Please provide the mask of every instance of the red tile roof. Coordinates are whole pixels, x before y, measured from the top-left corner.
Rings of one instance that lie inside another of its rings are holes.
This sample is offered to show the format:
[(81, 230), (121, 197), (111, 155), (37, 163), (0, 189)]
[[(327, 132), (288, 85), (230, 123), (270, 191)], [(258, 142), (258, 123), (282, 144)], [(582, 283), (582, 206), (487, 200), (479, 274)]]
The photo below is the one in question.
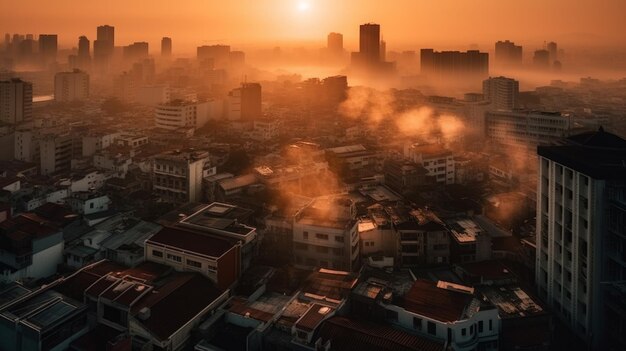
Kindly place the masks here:
[(330, 340), (332, 350), (385, 351), (444, 351), (444, 343), (427, 339), (398, 330), (386, 325), (340, 316), (336, 316), (324, 321), (321, 327), (319, 335), (324, 342)]
[(466, 308), (473, 299), (472, 295), (436, 287), (436, 283), (425, 280), (416, 280), (410, 290), (404, 296), (401, 305), (408, 311), (444, 322), (453, 322), (459, 320), (462, 316)]
[(213, 257), (219, 257), (231, 249), (233, 245), (230, 241), (216, 237), (170, 227), (164, 227), (146, 242), (160, 246), (168, 246), (181, 250), (200, 254)]

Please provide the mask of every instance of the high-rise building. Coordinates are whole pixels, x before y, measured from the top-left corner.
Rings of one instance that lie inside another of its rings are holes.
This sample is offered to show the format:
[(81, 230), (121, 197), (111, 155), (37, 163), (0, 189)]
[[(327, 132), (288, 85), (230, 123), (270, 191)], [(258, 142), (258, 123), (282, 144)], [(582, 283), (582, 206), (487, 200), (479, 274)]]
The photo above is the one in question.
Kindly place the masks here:
[(573, 136), (563, 141), (561, 145), (538, 147), (539, 165), (537, 197), (537, 210), (536, 283), (540, 296), (550, 306), (553, 313), (559, 318), (593, 350), (626, 350), (623, 332), (626, 322), (626, 316), (623, 312), (626, 304), (626, 262), (623, 258), (626, 246), (626, 156), (626, 140), (600, 129), (596, 132), (589, 132)]
[(161, 41), (161, 56), (165, 58), (167, 58), (171, 57), (172, 51), (172, 39), (168, 37), (163, 37)]
[(381, 39), (380, 46), (380, 50), (379, 57), (381, 62), (387, 61), (386, 60), (386, 41), (382, 40)]
[(11, 124), (18, 124), (32, 119), (32, 84), (18, 79), (13, 79), (6, 81), (0, 81), (0, 122)]
[(181, 128), (200, 128), (208, 121), (209, 107), (209, 102), (185, 101), (179, 100), (175, 100), (170, 102), (156, 106), (155, 111), (155, 123), (156, 127), (164, 129), (173, 130)]
[(230, 46), (226, 45), (211, 45), (209, 46), (203, 46), (197, 47), (197, 58), (200, 62), (208, 60), (212, 62), (214, 68), (225, 68), (228, 66), (230, 57)]
[(39, 34), (39, 53), (44, 64), (48, 64), (56, 61), (57, 51), (58, 50), (57, 43), (57, 34)]
[(536, 50), (534, 53), (533, 59), (533, 63), (536, 68), (543, 69), (548, 69), (550, 66), (550, 54), (548, 50), (542, 50)]
[(228, 100), (228, 118), (232, 120), (254, 121), (262, 116), (262, 86), (258, 83), (243, 83), (240, 87), (233, 90), (229, 93)]
[(149, 44), (146, 42), (135, 42), (123, 48), (123, 55), (124, 59), (133, 62), (144, 59), (148, 58), (149, 54)]
[(551, 63), (557, 60), (558, 60), (557, 53), (557, 43), (555, 42), (549, 42), (546, 47), (549, 54), (550, 61)]
[(367, 64), (375, 64), (380, 62), (380, 25), (376, 24), (368, 23), (366, 24), (360, 25), (359, 52), (361, 60)]
[(489, 57), (488, 53), (480, 52), (476, 50), (470, 50), (466, 52), (454, 51), (447, 51), (437, 52), (432, 49), (421, 49), (420, 53), (421, 63), (421, 73), (437, 79), (476, 77), (486, 77), (489, 73)]
[(114, 37), (115, 37), (114, 32), (115, 32), (114, 27), (107, 25), (97, 27), (97, 38), (94, 42), (94, 62), (102, 68), (107, 66), (113, 54), (115, 42)]
[(333, 32), (328, 34), (327, 39), (327, 48), (330, 54), (333, 55), (341, 55), (343, 52), (343, 34)]
[(90, 68), (91, 62), (90, 43), (89, 39), (85, 36), (80, 36), (78, 43), (78, 53), (76, 58), (77, 60), (76, 64), (77, 68), (83, 70), (87, 70)]
[(503, 66), (520, 66), (522, 63), (523, 51), (522, 46), (518, 46), (513, 42), (508, 40), (504, 41), (500, 41), (496, 42), (495, 47), (495, 64)]
[(89, 75), (86, 73), (79, 70), (75, 70), (72, 72), (60, 72), (55, 75), (54, 86), (55, 90), (55, 100), (61, 102), (67, 102), (86, 99), (89, 95)]
[(492, 77), (483, 81), (483, 95), (486, 100), (490, 101), (492, 109), (501, 110), (512, 110), (516, 107), (519, 96), (519, 82), (513, 79), (501, 76), (499, 77)]

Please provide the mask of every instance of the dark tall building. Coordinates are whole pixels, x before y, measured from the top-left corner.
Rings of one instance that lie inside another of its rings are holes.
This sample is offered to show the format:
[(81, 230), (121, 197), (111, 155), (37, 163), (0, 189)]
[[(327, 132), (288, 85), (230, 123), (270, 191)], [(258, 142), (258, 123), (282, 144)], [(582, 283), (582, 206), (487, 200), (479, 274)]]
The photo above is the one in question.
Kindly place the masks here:
[(85, 70), (89, 69), (91, 62), (90, 43), (89, 39), (85, 36), (81, 36), (79, 39), (78, 45), (77, 64), (78, 68)]
[(327, 48), (329, 52), (333, 55), (339, 55), (344, 52), (343, 51), (343, 34), (333, 32), (328, 34), (327, 39)]
[(534, 52), (533, 61), (533, 65), (537, 68), (542, 69), (546, 69), (550, 68), (550, 52), (547, 50), (537, 50)]
[(522, 46), (518, 46), (513, 42), (508, 40), (504, 41), (500, 41), (496, 42), (495, 47), (495, 64), (502, 66), (521, 66), (522, 62), (523, 52)]
[(360, 26), (359, 52), (361, 60), (366, 64), (377, 64), (380, 60), (380, 25), (376, 24), (367, 23)]
[(94, 60), (98, 65), (102, 66), (106, 66), (113, 55), (115, 42), (114, 39), (114, 27), (108, 25), (105, 25), (97, 27), (97, 38), (94, 42)]
[(470, 50), (466, 52), (454, 51), (447, 51), (437, 52), (432, 49), (422, 49), (420, 53), (421, 63), (421, 73), (437, 79), (482, 77), (481, 78), (487, 77), (489, 73), (489, 60), (488, 53), (480, 52), (476, 50)]
[(50, 63), (56, 61), (57, 52), (58, 48), (57, 43), (57, 34), (39, 34), (39, 53), (42, 60), (44, 64)]
[(123, 55), (124, 59), (133, 62), (144, 59), (148, 58), (149, 54), (149, 44), (146, 42), (136, 42), (123, 48)]
[(244, 83), (241, 87), (241, 120), (254, 120), (260, 118), (262, 115), (262, 86), (258, 83)]
[(161, 56), (165, 58), (167, 58), (171, 57), (172, 51), (172, 39), (168, 37), (163, 37), (161, 41)]
[(557, 43), (555, 42), (549, 42), (547, 45), (547, 51), (549, 52), (550, 60), (551, 63), (557, 60), (558, 60), (557, 53)]
[(626, 140), (600, 129), (595, 132), (589, 132), (569, 137), (556, 145), (538, 147), (539, 166), (537, 196), (537, 233), (535, 281), (541, 298), (552, 307), (552, 312), (584, 342), (589, 350), (625, 350), (626, 310), (626, 262), (624, 258), (626, 245)]
[(209, 46), (203, 46), (197, 47), (197, 58), (199, 62), (208, 61), (212, 61), (215, 68), (225, 68), (228, 66), (230, 59), (230, 46), (226, 45), (211, 45)]
[(380, 47), (379, 58), (381, 62), (387, 61), (386, 60), (386, 42), (383, 40), (382, 39), (380, 43)]

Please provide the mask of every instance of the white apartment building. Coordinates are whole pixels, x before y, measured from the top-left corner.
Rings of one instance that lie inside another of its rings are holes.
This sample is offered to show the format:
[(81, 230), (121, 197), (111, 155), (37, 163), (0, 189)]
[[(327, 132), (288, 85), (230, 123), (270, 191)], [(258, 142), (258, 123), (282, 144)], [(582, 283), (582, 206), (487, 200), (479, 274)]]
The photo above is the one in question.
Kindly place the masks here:
[(107, 148), (115, 143), (115, 139), (119, 137), (120, 133), (116, 132), (96, 132), (88, 134), (82, 137), (82, 156), (90, 156), (94, 155), (98, 151)]
[(293, 230), (294, 258), (296, 266), (312, 268), (316, 267), (340, 270), (353, 271), (359, 268), (360, 262), (358, 223), (356, 219), (356, 209), (354, 203), (348, 198), (341, 196), (328, 196), (317, 198), (308, 206), (297, 213), (294, 219)]
[(622, 333), (626, 325), (626, 317), (623, 313), (626, 290), (622, 287), (626, 277), (626, 231), (626, 168), (624, 164), (626, 152), (626, 140), (601, 130), (577, 135), (564, 140), (565, 145), (553, 146), (542, 146), (538, 147), (539, 163), (537, 209), (536, 283), (540, 296), (561, 320), (592, 349), (624, 349), (626, 345)]
[(18, 79), (13, 79), (5, 81), (0, 81), (0, 122), (8, 124), (18, 124), (32, 119), (32, 84)]
[(89, 95), (90, 91), (89, 83), (90, 83), (88, 74), (79, 70), (75, 70), (72, 72), (60, 72), (55, 75), (54, 80), (54, 100), (61, 102), (68, 102), (86, 99)]
[(454, 156), (452, 152), (437, 144), (413, 144), (405, 149), (405, 157), (422, 166), (428, 171), (428, 175), (435, 177), (436, 182), (440, 184), (454, 184), (456, 176), (455, 175), (455, 165)]
[(517, 111), (490, 111), (486, 112), (486, 135), (488, 139), (498, 144), (520, 147), (530, 148), (568, 136), (572, 127), (572, 117), (568, 115), (563, 115), (559, 112)]
[(154, 157), (152, 174), (153, 176), (153, 186), (154, 192), (167, 202), (177, 203), (194, 202), (202, 201), (202, 182), (204, 174), (205, 165), (209, 164), (209, 155), (207, 151), (185, 150), (177, 150), (160, 154)]
[(483, 93), (485, 100), (489, 101), (491, 106), (490, 106), (492, 110), (513, 110), (517, 105), (519, 97), (519, 82), (513, 79), (501, 76), (499, 77), (491, 77), (483, 81)]
[(164, 129), (173, 130), (181, 128), (188, 127), (196, 129), (204, 126), (208, 120), (208, 114), (209, 102), (194, 102), (178, 100), (174, 100), (174, 101), (156, 106), (155, 111), (155, 123), (156, 127)]
[(459, 351), (482, 350), (498, 350), (501, 321), (496, 307), (475, 297), (474, 288), (443, 281), (434, 282), (418, 279), (404, 296), (400, 304), (382, 303), (386, 311), (386, 317), (387, 321), (422, 336), (447, 343), (451, 350)]

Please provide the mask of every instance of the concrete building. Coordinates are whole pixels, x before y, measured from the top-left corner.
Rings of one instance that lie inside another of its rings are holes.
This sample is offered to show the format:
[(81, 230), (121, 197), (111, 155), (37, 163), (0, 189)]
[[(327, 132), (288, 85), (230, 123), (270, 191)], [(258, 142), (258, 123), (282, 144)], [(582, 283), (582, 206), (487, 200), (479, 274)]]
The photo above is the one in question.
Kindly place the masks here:
[(168, 37), (163, 37), (161, 41), (161, 56), (164, 58), (170, 58), (172, 54), (172, 39)]
[(33, 89), (32, 84), (16, 78), (5, 81), (0, 81), (0, 122), (13, 125), (32, 120), (32, 99)]
[(18, 280), (27, 282), (47, 277), (56, 273), (56, 266), (63, 261), (63, 249), (64, 245), (63, 232), (53, 223), (33, 213), (24, 213), (0, 223), (0, 263), (2, 263), (0, 282), (10, 282)]
[(154, 157), (152, 173), (153, 179), (153, 186), (154, 192), (167, 202), (176, 203), (197, 202), (202, 199), (202, 181), (204, 174), (205, 167), (209, 165), (209, 154), (205, 151), (188, 150), (178, 151), (179, 150), (159, 154)]
[(40, 141), (40, 173), (46, 175), (61, 171), (68, 171), (71, 167), (71, 160), (75, 157), (82, 155), (82, 141), (78, 136), (71, 133), (64, 133), (62, 134), (48, 134), (43, 136)]
[(154, 85), (150, 86), (142, 86), (137, 89), (136, 102), (144, 105), (153, 106), (166, 104), (171, 101), (171, 91), (169, 85)]
[(329, 196), (317, 198), (306, 207), (297, 213), (294, 219), (293, 230), (294, 260), (296, 266), (312, 268), (316, 267), (352, 271), (357, 270), (360, 266), (358, 223), (356, 219), (356, 210), (355, 205), (349, 198), (341, 196)]
[(383, 300), (382, 305), (385, 309), (387, 322), (431, 339), (446, 342), (451, 350), (467, 351), (476, 349), (485, 350), (499, 350), (500, 317), (497, 310), (492, 304), (477, 297), (473, 288), (441, 280), (434, 282), (419, 279), (414, 282), (412, 286), (402, 297), (400, 304), (389, 303)]
[(508, 40), (504, 41), (500, 41), (496, 42), (495, 47), (495, 64), (502, 66), (514, 67), (518, 67), (522, 65), (523, 51), (522, 46), (515, 45), (515, 43)]
[(516, 110), (514, 111), (490, 111), (486, 112), (486, 136), (493, 142), (503, 145), (507, 145), (517, 147), (525, 147), (531, 149), (540, 144), (547, 143), (554, 141), (569, 135), (573, 125), (571, 116), (562, 114), (558, 112), (548, 112)]
[(533, 64), (535, 68), (544, 70), (549, 69), (551, 65), (550, 62), (550, 52), (547, 50), (544, 49), (540, 50), (536, 50), (534, 53), (533, 60)]
[(626, 152), (626, 140), (600, 129), (596, 132), (590, 132), (572, 136), (559, 146), (538, 146), (539, 168), (537, 199), (537, 217), (536, 282), (540, 296), (563, 322), (592, 349), (622, 349), (626, 346), (622, 334), (626, 324), (626, 318), (622, 312), (626, 295), (623, 282), (626, 278), (626, 264), (623, 258), (626, 246), (624, 231), (626, 227), (626, 170), (624, 163)]
[(405, 157), (406, 157), (413, 162), (425, 168), (428, 172), (427, 174), (435, 178), (436, 183), (445, 184), (454, 184), (455, 180), (455, 167), (454, 156), (452, 152), (437, 144), (412, 144), (405, 151)]
[(94, 52), (94, 62), (100, 70), (106, 70), (114, 53), (115, 43), (115, 31), (114, 27), (107, 25), (97, 26), (97, 38), (94, 42), (93, 46)]
[(56, 63), (57, 53), (58, 47), (56, 34), (40, 34), (38, 39), (39, 47), (39, 54), (45, 69), (47, 68), (47, 64)]
[(519, 98), (519, 81), (501, 76), (499, 77), (491, 77), (483, 81), (483, 91), (484, 99), (490, 102), (491, 106), (491, 109), (500, 110), (512, 110), (517, 107)]
[(187, 101), (175, 100), (168, 103), (159, 105), (155, 107), (155, 123), (156, 127), (171, 130), (188, 127), (196, 129), (204, 126), (208, 120), (209, 106), (209, 102)]
[(446, 51), (438, 52), (431, 49), (421, 49), (420, 53), (421, 59), (421, 73), (435, 79), (453, 79), (479, 77), (486, 77), (489, 73), (489, 54), (475, 50), (470, 50), (466, 52), (454, 51)]
[(55, 75), (54, 82), (54, 97), (57, 102), (68, 102), (87, 99), (90, 91), (89, 74), (76, 69), (71, 72), (60, 72)]
[(335, 33), (333, 32), (328, 34), (327, 39), (327, 49), (329, 53), (333, 56), (340, 56), (342, 55), (344, 50), (343, 45), (343, 35), (339, 33)]
[(107, 131), (99, 131), (90, 133), (82, 137), (82, 156), (92, 156), (97, 152), (115, 144), (116, 140), (121, 134), (117, 132)]
[(229, 120), (254, 121), (262, 116), (262, 86), (258, 83), (243, 83), (240, 87), (231, 91), (228, 96), (228, 111), (227, 115)]

